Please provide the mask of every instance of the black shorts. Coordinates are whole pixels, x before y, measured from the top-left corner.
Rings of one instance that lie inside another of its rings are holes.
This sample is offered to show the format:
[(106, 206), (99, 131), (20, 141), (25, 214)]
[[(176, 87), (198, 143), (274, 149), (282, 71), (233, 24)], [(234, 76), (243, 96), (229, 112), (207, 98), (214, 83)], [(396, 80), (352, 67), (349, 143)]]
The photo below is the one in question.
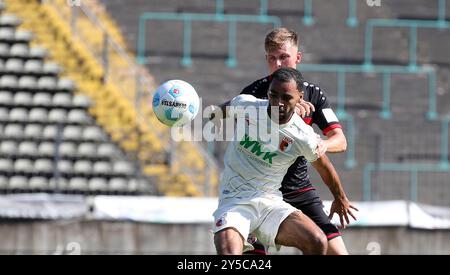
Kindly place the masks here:
[(341, 236), (339, 229), (328, 219), (328, 215), (324, 212), (323, 203), (319, 196), (317, 192), (314, 188), (305, 188), (305, 189), (292, 192), (283, 195), (284, 200), (296, 208), (302, 211), (306, 215), (313, 220), (315, 224), (319, 226), (325, 234), (328, 240)]

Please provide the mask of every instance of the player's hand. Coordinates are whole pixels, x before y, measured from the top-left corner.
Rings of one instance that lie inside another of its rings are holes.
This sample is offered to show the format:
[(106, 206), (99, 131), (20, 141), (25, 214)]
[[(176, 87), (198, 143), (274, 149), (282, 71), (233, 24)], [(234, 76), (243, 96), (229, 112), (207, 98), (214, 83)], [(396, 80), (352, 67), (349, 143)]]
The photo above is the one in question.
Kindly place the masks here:
[(323, 156), (327, 151), (328, 147), (326, 142), (325, 141), (321, 139), (320, 135), (317, 135), (318, 144), (316, 149), (316, 153), (319, 158)]
[(341, 228), (345, 228), (350, 222), (349, 215), (356, 221), (357, 220), (353, 212), (352, 213), (352, 209), (358, 211), (359, 211), (357, 208), (350, 204), (350, 203), (347, 198), (343, 198), (343, 199), (336, 198), (331, 205), (329, 219), (331, 220), (335, 212), (339, 215), (341, 226)]
[(303, 118), (306, 116), (308, 116), (310, 113), (315, 111), (315, 108), (313, 104), (309, 102), (302, 99), (301, 101), (296, 104), (295, 110), (297, 114)]

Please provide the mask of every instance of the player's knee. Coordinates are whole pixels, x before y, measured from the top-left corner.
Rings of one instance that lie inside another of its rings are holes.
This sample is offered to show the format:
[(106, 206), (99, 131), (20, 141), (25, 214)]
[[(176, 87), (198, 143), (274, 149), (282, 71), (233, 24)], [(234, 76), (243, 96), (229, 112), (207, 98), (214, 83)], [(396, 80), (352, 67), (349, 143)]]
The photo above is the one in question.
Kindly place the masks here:
[(310, 236), (308, 245), (306, 247), (303, 251), (304, 254), (314, 254), (325, 255), (327, 251), (328, 244), (327, 239), (323, 232), (319, 231), (316, 231)]

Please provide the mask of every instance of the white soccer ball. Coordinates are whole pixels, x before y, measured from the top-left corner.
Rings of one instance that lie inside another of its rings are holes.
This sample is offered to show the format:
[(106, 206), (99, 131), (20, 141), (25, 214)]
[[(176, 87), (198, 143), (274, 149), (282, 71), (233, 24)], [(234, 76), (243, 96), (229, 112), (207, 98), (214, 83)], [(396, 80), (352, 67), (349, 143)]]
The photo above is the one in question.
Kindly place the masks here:
[(187, 82), (180, 80), (169, 80), (158, 87), (153, 97), (153, 109), (155, 114), (159, 120), (166, 125), (171, 127), (174, 126), (181, 126), (193, 120), (197, 115), (200, 103), (198, 95), (194, 88)]

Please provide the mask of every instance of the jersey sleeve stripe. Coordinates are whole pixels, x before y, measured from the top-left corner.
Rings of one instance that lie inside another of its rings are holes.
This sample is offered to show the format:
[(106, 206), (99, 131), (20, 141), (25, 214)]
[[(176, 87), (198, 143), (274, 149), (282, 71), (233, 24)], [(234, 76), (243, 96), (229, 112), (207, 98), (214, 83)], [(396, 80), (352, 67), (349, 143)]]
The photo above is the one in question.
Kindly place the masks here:
[(342, 129), (342, 126), (338, 123), (334, 124), (333, 124), (323, 130), (323, 134), (326, 135), (327, 135), (328, 132), (334, 129), (338, 128)]

